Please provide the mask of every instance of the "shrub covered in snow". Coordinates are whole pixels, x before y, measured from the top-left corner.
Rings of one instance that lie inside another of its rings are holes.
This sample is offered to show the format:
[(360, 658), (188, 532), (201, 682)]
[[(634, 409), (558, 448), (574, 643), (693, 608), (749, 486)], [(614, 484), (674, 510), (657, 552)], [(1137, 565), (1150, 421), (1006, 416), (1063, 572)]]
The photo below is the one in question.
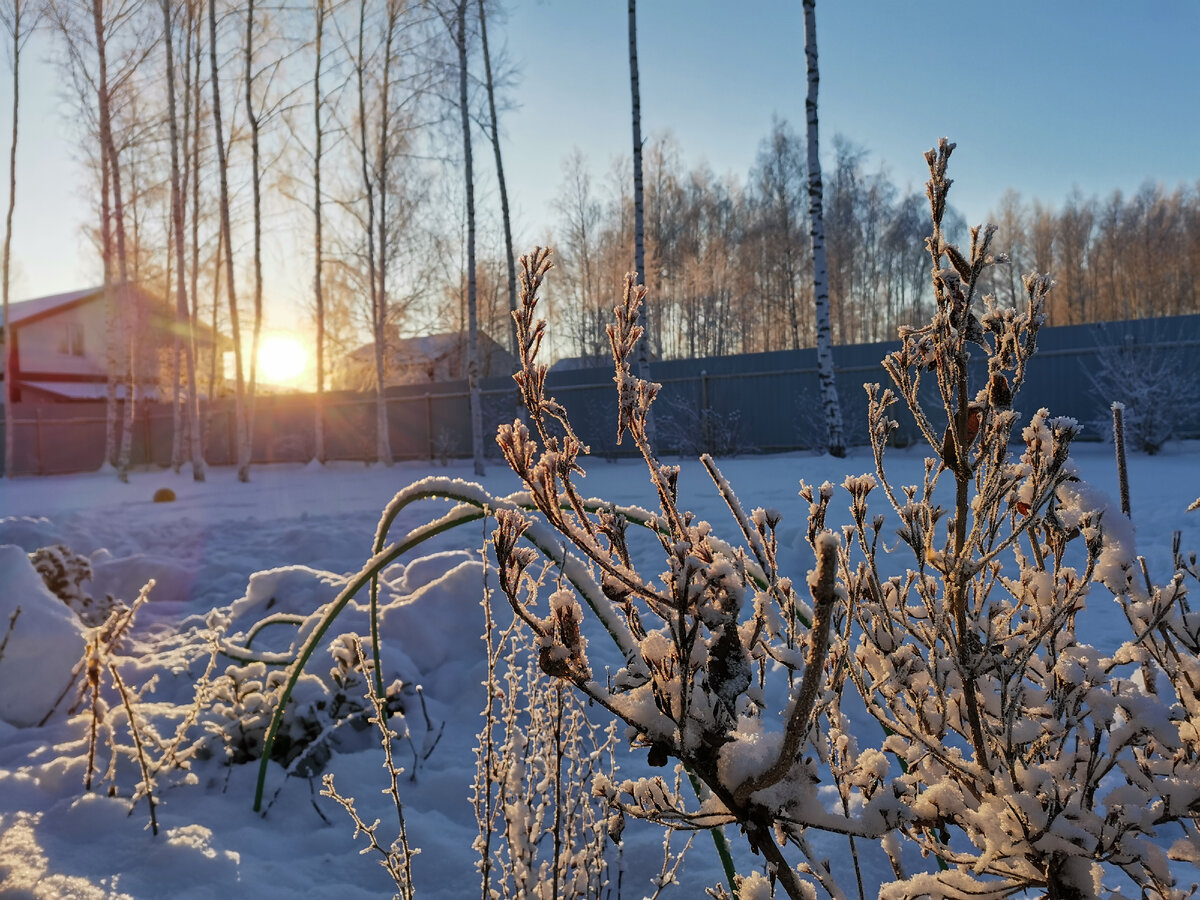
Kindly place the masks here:
[(123, 607), (120, 601), (107, 594), (102, 601), (96, 601), (83, 589), (83, 583), (92, 580), (93, 572), (89, 558), (73, 551), (64, 545), (58, 544), (51, 546), (43, 547), (30, 554), (30, 559), (49, 590), (77, 614), (86, 627), (101, 625), (114, 609)]
[[(1167, 441), (1195, 426), (1200, 414), (1200, 372), (1188, 347), (1170, 346), (1170, 338), (1165, 334), (1150, 343), (1140, 342), (1131, 335), (1121, 334), (1112, 326), (1098, 325), (1096, 331), (1100, 351), (1096, 356), (1096, 363), (1086, 373), (1094, 389), (1106, 403), (1120, 403), (1124, 406), (1126, 439), (1133, 448), (1151, 454), (1159, 452)], [(1105, 420), (1093, 423), (1098, 433), (1104, 436), (1111, 433), (1110, 423)]]
[[(850, 888), (861, 842), (879, 842), (894, 868), (883, 897), (1010, 896), (1038, 890), (1048, 897), (1129, 896), (1180, 897), (1168, 859), (1200, 860), (1196, 817), (1200, 808), (1200, 628), (1186, 601), (1184, 567), (1159, 587), (1135, 552), (1131, 524), (1102, 494), (1080, 480), (1069, 455), (1077, 424), (1043, 410), (1022, 426), (1012, 405), (1035, 351), (1050, 279), (1029, 275), (1021, 308), (1005, 308), (975, 292), (984, 270), (1005, 260), (989, 252), (994, 228), (973, 228), (967, 252), (948, 243), (942, 231), (952, 145), (944, 141), (927, 156), (933, 231), (928, 243), (937, 308), (926, 326), (901, 332), (901, 347), (883, 361), (893, 386), (868, 385), (875, 472), (844, 480), (853, 524), (834, 534), (825, 525), (835, 486), (802, 486), (815, 567), (804, 577), (788, 577), (778, 569), (779, 513), (769, 509), (746, 510), (711, 460), (704, 461), (741, 531), (731, 542), (678, 506), (678, 468), (659, 463), (647, 436), (647, 418), (659, 386), (634, 377), (627, 362), (641, 332), (636, 320), (645, 290), (629, 277), (609, 335), (616, 364), (620, 435), (631, 439), (645, 461), (659, 509), (638, 515), (585, 500), (576, 485), (585, 452), (564, 409), (544, 392), (547, 367), (535, 359), (546, 325), (535, 317), (538, 291), (550, 266), (546, 250), (523, 259), (523, 304), (517, 315), (522, 368), (516, 377), (530, 418), (501, 428), (498, 441), (538, 517), (509, 505), (496, 513), (500, 585), (516, 614), (537, 637), (539, 666), (624, 721), (629, 741), (646, 749), (652, 766), (676, 759), (703, 786), (694, 802), (663, 779), (597, 780), (594, 789), (623, 814), (700, 829), (736, 824), (789, 898), (812, 897), (816, 884), (837, 898)], [(884, 461), (895, 404), (906, 405), (930, 451), (921, 483), (893, 484)], [(545, 520), (591, 568), (557, 557), (569, 581), (539, 605), (527, 537), (546, 547), (537, 517)], [(1129, 639), (1107, 654), (1079, 640), (1075, 624), (1088, 606), (1116, 598), (1129, 622)], [(609, 677), (592, 666), (584, 609), (599, 619), (626, 662)], [(809, 838), (817, 830), (846, 836), (850, 865), (834, 866)], [(636, 566), (629, 546), (643, 524), (659, 544), (659, 563), (651, 570)], [(986, 374), (976, 383), (967, 368), (972, 353), (986, 357)], [(867, 715), (880, 725), (874, 742), (851, 723)], [(925, 382), (937, 386), (935, 410), (923, 404)], [(741, 880), (751, 897), (765, 894), (763, 881)]]

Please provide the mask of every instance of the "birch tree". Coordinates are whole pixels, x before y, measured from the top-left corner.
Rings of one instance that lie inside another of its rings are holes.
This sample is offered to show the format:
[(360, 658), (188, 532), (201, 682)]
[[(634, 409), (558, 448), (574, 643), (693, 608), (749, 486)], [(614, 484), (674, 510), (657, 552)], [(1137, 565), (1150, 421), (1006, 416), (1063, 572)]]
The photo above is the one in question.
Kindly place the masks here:
[[(65, 44), (69, 71), (85, 120), (96, 124), (92, 137), (99, 146), (100, 194), (100, 235), (104, 293), (109, 305), (105, 464), (116, 463), (119, 479), (126, 481), (131, 452), (137, 377), (134, 311), (130, 302), (125, 200), (122, 179), (123, 165), (114, 128), (114, 114), (136, 89), (132, 79), (153, 45), (143, 29), (141, 0), (109, 2), (102, 0), (54, 0), (47, 6), (56, 29)], [(117, 379), (126, 381), (125, 424), (118, 449)]]
[[(388, 467), (393, 463), (390, 441), (390, 425), (385, 391), (389, 332), (389, 313), (387, 267), (388, 244), (390, 233), (387, 213), (389, 169), (393, 137), (392, 74), (396, 56), (397, 34), (402, 5), (394, 0), (387, 2), (381, 28), (382, 58), (367, 55), (366, 38), (370, 21), (367, 15), (369, 4), (364, 0), (360, 0), (358, 21), (357, 46), (354, 63), (358, 105), (358, 152), (366, 204), (365, 235), (374, 355), (376, 407), (376, 459)], [(369, 114), (366, 75), (371, 69), (380, 72), (377, 102), (373, 105), (377, 118), (374, 160), (368, 135), (371, 118)]]
[(473, 165), (468, 85), (468, 57), (466, 15), (467, 0), (458, 0), (455, 6), (455, 23), (454, 38), (457, 51), (458, 65), (459, 106), (462, 130), (466, 212), (467, 222), (467, 278), (468, 346), (467, 373), (471, 427), (473, 466), (476, 476), (485, 475), (483, 439), (482, 404), (480, 389), (476, 256), (476, 232)]
[[(98, 65), (98, 92), (101, 139), (106, 153), (109, 172), (109, 185), (112, 196), (119, 285), (124, 327), (121, 337), (128, 367), (124, 410), (125, 414), (117, 465), (118, 477), (123, 482), (127, 482), (132, 448), (132, 432), (136, 414), (137, 370), (136, 335), (137, 318), (136, 302), (130, 303), (128, 256), (126, 242), (125, 213), (122, 187), (121, 164), (112, 126), (112, 96), (108, 82), (107, 44), (109, 36), (109, 24), (104, 17), (106, 3), (101, 0), (93, 0), (91, 5)], [(127, 77), (132, 77), (132, 69), (125, 73)], [(112, 289), (106, 282), (106, 294)]]
[[(184, 219), (184, 193), (181, 183), (179, 134), (176, 99), (174, 44), (171, 0), (161, 0), (163, 19), (163, 42), (166, 56), (167, 114), (170, 138), (170, 178), (172, 231), (174, 242), (176, 290), (176, 319), (175, 356), (177, 361), (182, 348), (186, 371), (186, 395), (189, 445), (193, 478), (199, 482), (205, 481), (205, 466), (199, 424), (199, 401), (197, 387), (194, 333), (186, 283), (186, 269)], [(175, 405), (173, 462), (181, 457), (182, 436), (180, 406), (178, 401)]]
[[(252, 451), (258, 360), (264, 312), (263, 305), (262, 227), (263, 223), (262, 183), (263, 167), (261, 160), (263, 119), (271, 112), (267, 97), (255, 98), (256, 86), (261, 72), (256, 69), (255, 40), (264, 23), (257, 17), (255, 0), (247, 0), (245, 13), (246, 19), (245, 36), (243, 49), (245, 102), (246, 116), (249, 127), (251, 159), (250, 178), (252, 193), (253, 237), (253, 313), (248, 388), (246, 397), (244, 442), (239, 445), (239, 468), (249, 468)], [(273, 61), (265, 65), (266, 81), (270, 82), (278, 63)]]
[(494, 78), (488, 39), (485, 0), (478, 0), (478, 12), (489, 116), (489, 135), (494, 153), (505, 243), (505, 257), (507, 276), (507, 292), (510, 317), (510, 349), (515, 359), (518, 352), (515, 314), (517, 309), (517, 289), (516, 268), (507, 185), (504, 172), (496, 106)]
[[(639, 73), (637, 57), (636, 0), (629, 0), (628, 16), (630, 76), (632, 108), (634, 219), (635, 265), (638, 282), (645, 285), (643, 171), (642, 158), (643, 142), (641, 134)], [(636, 348), (636, 365), (638, 376), (644, 380), (649, 380), (650, 357), (647, 304), (640, 306), (638, 324), (641, 329)], [(653, 419), (649, 423), (649, 432), (651, 443), (654, 435)]]
[(233, 261), (228, 176), (228, 160), (223, 129), (219, 77), (216, 7), (215, 0), (209, 0), (208, 5), (210, 74), (212, 94), (212, 111), (219, 184), (219, 206), (221, 241), (225, 249), (225, 272), (231, 336), (235, 355), (235, 409), (238, 480), (246, 483), (249, 479), (249, 454), (243, 451), (249, 448), (250, 435), (246, 406), (246, 391), (236, 286)]
[(819, 152), (817, 103), (819, 78), (815, 12), (815, 0), (804, 0), (805, 38), (805, 52), (808, 88), (806, 102), (807, 134), (807, 158), (810, 226), (817, 330), (817, 357), (823, 409), (826, 424), (828, 452), (833, 457), (842, 458), (846, 454), (840, 405), (837, 392), (833, 361), (828, 276), (823, 215), (823, 196)]
[(322, 274), (324, 259), (321, 173), (324, 132), (324, 102), (321, 83), (323, 55), (323, 41), (328, 10), (326, 0), (313, 0), (314, 32), (313, 110), (314, 128), (312, 163), (313, 170), (314, 266), (313, 284), (316, 324), (316, 389), (314, 407), (314, 459), (324, 466), (326, 460), (325, 437), (325, 307)]
[(27, 0), (9, 0), (0, 7), (0, 22), (8, 39), (9, 61), (12, 74), (12, 126), (10, 148), (9, 183), (9, 195), (6, 215), (2, 270), (3, 340), (0, 350), (3, 354), (5, 382), (5, 392), (3, 397), (5, 442), (4, 447), (4, 475), (11, 478), (14, 473), (14, 463), (13, 361), (9, 315), (11, 262), (12, 227), (15, 208), (20, 86), (20, 53), (37, 24), (39, 12), (36, 6), (31, 10)]

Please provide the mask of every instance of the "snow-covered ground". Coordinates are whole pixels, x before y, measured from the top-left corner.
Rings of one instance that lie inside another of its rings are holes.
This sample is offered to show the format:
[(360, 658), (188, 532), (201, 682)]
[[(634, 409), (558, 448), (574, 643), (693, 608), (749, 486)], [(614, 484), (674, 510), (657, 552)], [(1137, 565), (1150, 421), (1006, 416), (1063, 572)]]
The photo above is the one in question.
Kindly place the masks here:
[[(255, 613), (308, 611), (332, 598), (341, 582), (367, 559), (380, 511), (398, 489), (429, 474), (476, 480), (467, 467), (333, 465), (256, 467), (249, 484), (238, 484), (231, 469), (213, 469), (204, 485), (161, 471), (136, 471), (127, 485), (105, 473), (0, 482), (0, 545), (15, 544), (25, 552), (60, 543), (90, 558), (95, 578), (83, 587), (95, 598), (110, 594), (129, 602), (150, 577), (157, 584), (138, 616), (119, 671), (135, 687), (157, 674), (157, 687), (142, 703), (187, 706), (207, 657), (205, 617), (212, 609), (233, 610), (235, 630)], [(273, 765), (265, 817), (251, 811), (257, 765), (225, 766), (215, 758), (195, 763), (196, 784), (160, 783), (159, 836), (150, 835), (145, 800), (130, 813), (129, 793), (138, 779), (135, 768), (118, 773), (119, 796), (84, 792), (87, 718), (60, 713), (41, 727), (0, 723), (0, 897), (93, 898), (390, 897), (391, 881), (370, 856), (360, 856), (347, 817), (304, 778), (287, 778)], [(469, 799), (483, 696), (481, 526), (477, 523), (438, 536), (386, 574), (393, 620), (385, 630), (386, 661), (424, 686), (432, 720), (445, 723), (441, 740), (403, 788), (410, 842), (421, 848), (413, 874), (420, 898), (461, 898), (479, 895), (472, 842), (477, 831)], [(22, 553), (0, 551), (0, 641), (12, 607), (22, 604), (25, 623), (59, 639), (26, 643), (20, 621), (0, 663), (0, 715), (19, 722), (52, 705), (83, 648), (78, 627), (30, 576)], [(1138, 546), (1159, 578), (1169, 571), (1171, 533), (1182, 529), (1184, 548), (1200, 548), (1200, 514), (1183, 512), (1200, 491), (1200, 443), (1171, 444), (1161, 456), (1131, 459), (1131, 491)], [(784, 512), (783, 568), (801, 576), (813, 563), (803, 537), (807, 504), (796, 495), (800, 479), (816, 484), (873, 469), (871, 459), (859, 449), (842, 461), (800, 454), (730, 459), (720, 465), (747, 506), (772, 506)], [(349, 740), (328, 764), (341, 792), (357, 797), (364, 819), (390, 822), (379, 746)], [(584, 491), (623, 504), (651, 505), (652, 494), (637, 463), (593, 461)], [(635, 823), (627, 830), (622, 896), (641, 897), (661, 863), (660, 833)], [(680, 480), (683, 503), (722, 532), (734, 524), (701, 466), (685, 459)], [(721, 877), (710, 843), (698, 839), (670, 896), (693, 898)], [(1114, 497), (1118, 491), (1110, 446), (1078, 444), (1074, 455), (1084, 477)], [(1099, 644), (1117, 642), (1116, 606), (1089, 610), (1080, 626), (1085, 637)], [(920, 482), (922, 456), (899, 450), (888, 458), (896, 482)], [(517, 490), (516, 477), (494, 463), (481, 484), (494, 495)], [(410, 507), (392, 531), (398, 535), (441, 512), (435, 503)], [(153, 503), (153, 493), (164, 486), (176, 492), (175, 502)], [(362, 627), (363, 617), (350, 611), (345, 629)], [(621, 762), (640, 772), (645, 752)]]

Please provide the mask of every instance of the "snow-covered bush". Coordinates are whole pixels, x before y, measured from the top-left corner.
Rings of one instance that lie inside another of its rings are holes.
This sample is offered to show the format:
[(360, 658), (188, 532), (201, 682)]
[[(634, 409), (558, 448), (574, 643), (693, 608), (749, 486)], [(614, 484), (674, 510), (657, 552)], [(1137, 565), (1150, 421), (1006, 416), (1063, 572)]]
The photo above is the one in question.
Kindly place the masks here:
[(702, 454), (708, 454), (718, 458), (735, 456), (753, 449), (746, 445), (741, 424), (741, 412), (735, 409), (725, 413), (709, 408), (699, 408), (681, 400), (671, 404), (667, 410), (656, 410), (656, 438), (660, 445), (681, 456), (696, 457)]
[[(1094, 365), (1088, 368), (1086, 373), (1096, 393), (1108, 404), (1116, 401), (1124, 405), (1126, 439), (1133, 448), (1151, 454), (1157, 453), (1165, 443), (1178, 435), (1181, 427), (1194, 427), (1200, 419), (1200, 372), (1189, 349), (1177, 346), (1171, 347), (1168, 335), (1149, 341), (1139, 341), (1132, 335), (1119, 333), (1114, 326), (1096, 326), (1098, 351)], [(1101, 435), (1111, 434), (1110, 422), (1106, 419), (1094, 424)]]
[[(516, 614), (537, 636), (539, 666), (623, 720), (631, 744), (647, 748), (652, 766), (678, 760), (705, 788), (689, 803), (664, 779), (596, 780), (594, 789), (617, 810), (670, 826), (738, 826), (788, 897), (845, 896), (855, 876), (859, 842), (879, 842), (895, 869), (885, 897), (1044, 895), (1051, 898), (1118, 896), (1180, 897), (1168, 859), (1200, 860), (1196, 818), (1200, 811), (1200, 621), (1187, 605), (1183, 571), (1156, 587), (1134, 550), (1131, 524), (1101, 494), (1079, 479), (1069, 454), (1077, 423), (1041, 411), (1022, 427), (1012, 405), (1035, 350), (1050, 280), (1030, 275), (1021, 308), (1003, 308), (975, 291), (985, 269), (1004, 260), (989, 253), (994, 228), (974, 228), (966, 253), (948, 243), (942, 231), (950, 142), (927, 153), (933, 233), (928, 241), (937, 309), (926, 327), (901, 331), (901, 348), (883, 361), (894, 387), (868, 386), (875, 472), (844, 481), (853, 524), (834, 534), (825, 525), (835, 486), (803, 486), (815, 567), (800, 579), (778, 570), (778, 511), (745, 510), (710, 458), (703, 461), (740, 527), (733, 542), (678, 506), (678, 468), (659, 463), (646, 436), (647, 416), (659, 387), (633, 376), (628, 360), (640, 334), (637, 311), (646, 291), (630, 277), (608, 333), (616, 365), (619, 438), (629, 436), (645, 461), (659, 509), (641, 518), (658, 542), (657, 564), (636, 563), (628, 514), (584, 498), (575, 484), (586, 451), (563, 408), (544, 392), (547, 367), (535, 359), (547, 326), (536, 317), (538, 291), (551, 265), (544, 249), (523, 260), (519, 384), (530, 418), (499, 429), (498, 442), (537, 517), (508, 504), (496, 512), (500, 585)], [(542, 518), (590, 565), (538, 607), (528, 537), (544, 549)], [(898, 402), (906, 405), (930, 451), (922, 484), (893, 485), (883, 461)], [(1130, 624), (1129, 639), (1107, 654), (1077, 638), (1076, 619), (1114, 596)], [(609, 677), (592, 669), (584, 607), (597, 617), (624, 656), (625, 665)], [(852, 865), (835, 867), (809, 838), (817, 830), (847, 837)], [(971, 353), (984, 354), (987, 374), (974, 384), (967, 369)], [(865, 713), (880, 725), (875, 741), (851, 722)], [(921, 404), (925, 381), (937, 384), (937, 409)]]
[(92, 579), (93, 573), (89, 558), (73, 551), (64, 545), (57, 544), (38, 549), (29, 555), (31, 563), (41, 576), (48, 589), (76, 613), (85, 626), (92, 627), (102, 624), (115, 609), (123, 608), (123, 604), (108, 594), (99, 602), (83, 589), (83, 583)]
[[(271, 745), (270, 758), (301, 776), (310, 777), (322, 771), (334, 750), (350, 740), (350, 734), (366, 730), (371, 706), (367, 698), (372, 662), (367, 660), (365, 674), (356, 660), (358, 636), (344, 633), (331, 641), (329, 649), (332, 663), (326, 679), (310, 673), (301, 675), (288, 700), (283, 722)], [(211, 705), (203, 720), (212, 744), (222, 748), (226, 762), (237, 765), (261, 759), (265, 738), (288, 675), (287, 669), (257, 661), (229, 666), (211, 682)], [(413, 688), (396, 679), (386, 690), (385, 707), (389, 716), (404, 717), (406, 700), (413, 698)]]

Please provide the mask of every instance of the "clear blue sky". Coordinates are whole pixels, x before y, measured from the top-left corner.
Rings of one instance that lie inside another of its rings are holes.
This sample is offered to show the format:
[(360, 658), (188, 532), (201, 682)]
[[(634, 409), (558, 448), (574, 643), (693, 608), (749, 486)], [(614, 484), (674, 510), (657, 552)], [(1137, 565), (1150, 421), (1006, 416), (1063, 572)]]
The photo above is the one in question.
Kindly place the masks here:
[[(952, 200), (971, 222), (981, 221), (1006, 187), (1056, 206), (1075, 185), (1086, 195), (1135, 190), (1147, 179), (1174, 185), (1200, 182), (1200, 1), (1018, 0), (946, 2), (940, 19), (925, 5), (895, 0), (819, 0), (817, 8), (821, 72), (821, 138), (826, 149), (837, 132), (870, 150), (869, 167), (884, 162), (898, 187), (919, 189), (925, 178), (921, 153), (945, 134), (957, 142)], [(718, 173), (733, 172), (744, 178), (775, 114), (802, 130), (805, 86), (802, 9), (799, 0), (640, 0), (639, 23), (643, 133), (651, 137), (670, 129), (691, 165), (705, 160)], [(550, 203), (562, 180), (562, 161), (576, 146), (588, 156), (599, 179), (614, 157), (630, 152), (626, 4), (615, 0), (510, 0), (508, 17), (492, 34), (520, 68), (520, 83), (510, 95), (517, 107), (504, 117), (506, 161), (521, 247), (544, 238), (556, 215)], [(91, 218), (70, 127), (54, 104), (57, 72), (32, 60), (25, 71), (15, 258), (20, 274), (16, 298), (67, 289), (96, 280), (97, 266), (83, 255), (80, 225)], [(0, 133), (7, 139), (11, 79), (6, 70), (0, 80)], [(45, 57), (45, 40), (30, 46), (30, 57)], [(479, 152), (476, 164), (490, 168), (490, 154)]]

